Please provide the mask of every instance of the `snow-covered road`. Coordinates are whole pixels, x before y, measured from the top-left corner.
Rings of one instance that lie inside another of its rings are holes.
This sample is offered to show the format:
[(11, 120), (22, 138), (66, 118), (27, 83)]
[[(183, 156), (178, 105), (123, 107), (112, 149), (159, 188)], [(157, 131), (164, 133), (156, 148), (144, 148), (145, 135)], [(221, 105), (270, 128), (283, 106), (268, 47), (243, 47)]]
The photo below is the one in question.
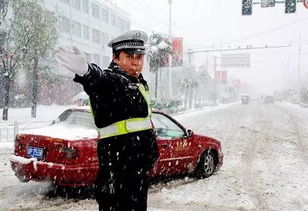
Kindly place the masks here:
[[(221, 141), (224, 154), (224, 163), (222, 169), (217, 173), (209, 178), (202, 180), (181, 179), (162, 184), (157, 184), (149, 190), (148, 206), (150, 211), (165, 210), (304, 210), (308, 210), (308, 110), (291, 104), (276, 103), (272, 104), (252, 104), (248, 105), (234, 104), (230, 106), (191, 112), (174, 116), (178, 120), (196, 133), (215, 137)], [(31, 210), (98, 210), (94, 198), (80, 199), (72, 198), (68, 199), (57, 196), (50, 196), (51, 185), (44, 183), (31, 182), (24, 184), (19, 182), (11, 170), (8, 158), (12, 148), (10, 144), (6, 146), (0, 143), (0, 209), (9, 208)]]

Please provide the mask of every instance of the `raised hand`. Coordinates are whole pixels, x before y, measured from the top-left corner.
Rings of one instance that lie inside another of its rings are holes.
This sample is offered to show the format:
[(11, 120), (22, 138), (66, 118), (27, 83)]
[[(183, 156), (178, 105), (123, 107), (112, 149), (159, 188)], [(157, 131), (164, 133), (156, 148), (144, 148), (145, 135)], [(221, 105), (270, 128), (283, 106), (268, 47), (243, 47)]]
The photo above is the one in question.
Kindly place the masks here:
[(85, 54), (82, 52), (76, 47), (72, 47), (60, 46), (55, 49), (55, 57), (56, 59), (61, 72), (71, 72), (77, 74), (81, 76), (86, 73), (88, 69), (88, 65), (87, 63)]

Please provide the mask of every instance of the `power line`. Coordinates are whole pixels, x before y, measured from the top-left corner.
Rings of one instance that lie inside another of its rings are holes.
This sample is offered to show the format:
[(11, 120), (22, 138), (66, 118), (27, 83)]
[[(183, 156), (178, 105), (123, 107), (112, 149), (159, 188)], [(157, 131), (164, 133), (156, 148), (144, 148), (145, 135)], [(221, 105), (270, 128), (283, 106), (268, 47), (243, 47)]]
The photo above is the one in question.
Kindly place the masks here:
[(274, 28), (257, 34), (252, 35), (242, 38), (235, 40), (234, 40), (227, 42), (222, 43), (223, 45), (230, 44), (236, 42), (238, 42), (254, 38), (265, 34), (273, 32), (279, 30), (283, 28), (285, 28), (298, 23), (303, 22), (308, 20), (308, 17), (305, 17), (305, 18), (292, 22), (288, 24), (287, 24), (277, 27)]
[[(156, 22), (164, 24), (166, 26), (168, 26), (167, 20), (158, 13), (155, 11), (154, 11), (152, 7), (148, 2), (144, 1), (136, 0), (138, 1), (134, 2), (136, 1), (128, 3), (125, 1), (121, 1), (122, 3), (131, 8), (134, 10), (133, 12), (137, 11), (142, 13), (143, 14), (148, 18), (152, 20), (154, 19)], [(134, 19), (134, 21), (149, 31), (153, 31), (153, 28), (149, 28), (147, 24), (144, 24), (144, 20), (140, 20)], [(177, 24), (175, 20), (172, 20), (173, 24), (172, 25), (182, 31), (184, 31), (183, 27)], [(186, 42), (203, 47), (206, 47), (199, 44), (194, 43), (194, 41), (190, 40), (186, 40)], [(144, 9), (147, 8), (147, 12), (144, 12)], [(144, 7), (140, 6), (143, 5)]]
[(214, 49), (209, 49), (197, 50), (193, 50), (191, 49), (187, 51), (187, 54), (190, 54), (204, 52), (214, 52), (229, 51), (246, 50), (252, 50), (265, 49), (282, 48), (291, 47), (292, 45), (288, 44), (290, 45), (274, 46), (269, 46), (265, 45), (267, 46), (255, 47), (244, 47), (244, 48), (239, 46), (238, 48), (230, 48)]

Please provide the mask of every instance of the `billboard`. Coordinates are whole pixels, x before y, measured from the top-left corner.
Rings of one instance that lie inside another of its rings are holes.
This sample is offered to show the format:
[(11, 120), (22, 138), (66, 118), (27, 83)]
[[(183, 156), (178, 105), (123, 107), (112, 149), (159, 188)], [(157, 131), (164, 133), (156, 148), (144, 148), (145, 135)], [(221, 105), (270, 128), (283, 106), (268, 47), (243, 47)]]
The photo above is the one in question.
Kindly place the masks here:
[(241, 88), (241, 80), (240, 79), (236, 79), (231, 82), (233, 82), (232, 86), (233, 84), (233, 87), (238, 89)]
[(222, 54), (221, 61), (221, 67), (224, 68), (249, 68), (250, 66), (250, 55), (249, 53), (245, 53), (239, 54), (233, 53), (235, 54)]
[(173, 50), (172, 59), (172, 65), (173, 67), (178, 66), (182, 66), (183, 62), (183, 39), (180, 37), (176, 37), (172, 38), (172, 52)]

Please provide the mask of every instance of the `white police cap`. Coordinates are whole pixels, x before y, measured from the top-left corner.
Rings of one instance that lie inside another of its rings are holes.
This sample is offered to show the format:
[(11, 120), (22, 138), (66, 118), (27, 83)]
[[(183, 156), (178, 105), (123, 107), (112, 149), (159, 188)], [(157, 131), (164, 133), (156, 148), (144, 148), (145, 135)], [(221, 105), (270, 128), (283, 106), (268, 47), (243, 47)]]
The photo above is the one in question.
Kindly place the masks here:
[(125, 33), (109, 41), (108, 46), (112, 48), (113, 52), (120, 50), (133, 54), (134, 53), (144, 54), (145, 52), (145, 44), (148, 40), (148, 37), (146, 33), (140, 30), (133, 30)]

